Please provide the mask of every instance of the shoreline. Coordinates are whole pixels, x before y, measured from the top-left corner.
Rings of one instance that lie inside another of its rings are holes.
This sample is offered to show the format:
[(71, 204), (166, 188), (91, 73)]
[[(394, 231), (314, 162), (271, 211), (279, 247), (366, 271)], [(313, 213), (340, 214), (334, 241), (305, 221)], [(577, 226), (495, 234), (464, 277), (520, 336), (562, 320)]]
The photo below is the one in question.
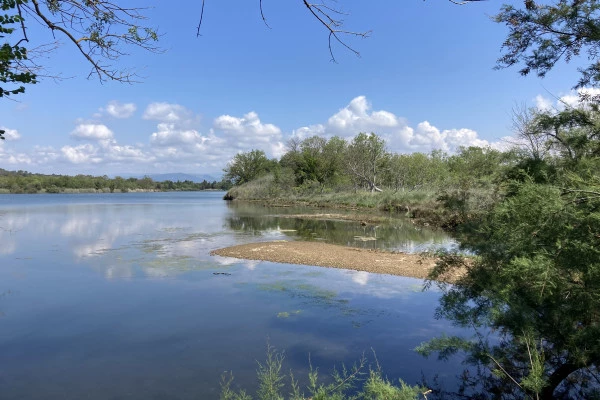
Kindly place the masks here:
[[(426, 279), (429, 273), (436, 263), (437, 258), (424, 255), (355, 248), (319, 242), (297, 241), (271, 241), (269, 242), (259, 242), (233, 246), (210, 251), (210, 255), (250, 260), (266, 261), (289, 264), (294, 264), (362, 271), (373, 273), (409, 277), (421, 279)], [(455, 281), (461, 274), (447, 278), (447, 282)]]
[[(382, 218), (379, 214), (385, 213), (391, 216), (408, 218), (412, 223), (420, 226), (433, 227), (441, 229), (447, 232), (454, 232), (462, 217), (453, 213), (445, 211), (440, 207), (431, 207), (424, 204), (418, 205), (381, 205), (378, 207), (371, 207), (354, 204), (344, 204), (343, 202), (325, 201), (318, 199), (311, 201), (304, 199), (289, 199), (283, 200), (278, 198), (270, 199), (254, 199), (234, 197), (230, 196), (230, 192), (228, 190), (223, 199), (229, 202), (236, 202), (261, 205), (265, 207), (282, 208), (307, 207), (315, 210), (324, 209), (334, 209), (354, 212), (364, 217), (359, 217), (353, 220), (372, 219), (377, 220)], [(308, 213), (305, 218), (311, 218)]]

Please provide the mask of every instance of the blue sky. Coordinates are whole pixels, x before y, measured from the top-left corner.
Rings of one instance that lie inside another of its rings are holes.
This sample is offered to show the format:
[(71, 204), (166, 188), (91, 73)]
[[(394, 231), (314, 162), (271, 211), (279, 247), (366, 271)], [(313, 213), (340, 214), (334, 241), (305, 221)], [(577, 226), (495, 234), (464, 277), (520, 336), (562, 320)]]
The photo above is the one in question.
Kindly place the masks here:
[[(289, 138), (315, 135), (351, 137), (362, 131), (373, 132), (385, 137), (389, 150), (399, 152), (442, 150), (451, 152), (461, 145), (497, 145), (510, 134), (511, 110), (516, 105), (548, 107), (561, 97), (570, 96), (578, 77), (575, 64), (561, 64), (544, 79), (520, 76), (516, 69), (494, 70), (507, 29), (489, 20), (502, 3), (490, 1), (460, 6), (441, 0), (380, 0), (376, 1), (342, 0), (332, 3), (350, 14), (344, 17), (346, 29), (372, 32), (368, 39), (348, 38), (348, 43), (362, 54), (360, 58), (334, 43), (335, 64), (330, 61), (326, 32), (299, 1), (262, 0), (269, 28), (262, 22), (257, 1), (237, 0), (206, 1), (201, 38), (195, 35), (200, 12), (200, 2), (179, 0), (175, 2), (137, 1), (129, 2), (153, 6), (145, 14), (162, 35), (159, 44), (166, 52), (155, 54), (133, 49), (115, 64), (122, 68), (133, 68), (141, 77), (141, 83), (125, 84), (87, 79), (90, 67), (68, 42), (56, 34), (64, 45), (42, 61), (50, 75), (60, 75), (63, 80), (45, 79), (12, 100), (0, 100), (0, 126), (7, 130), (7, 140), (0, 144), (0, 168), (46, 173), (110, 175), (179, 172), (218, 175), (236, 152), (260, 148), (273, 158), (281, 155)], [(35, 43), (52, 42), (52, 35), (31, 22), (29, 35)]]

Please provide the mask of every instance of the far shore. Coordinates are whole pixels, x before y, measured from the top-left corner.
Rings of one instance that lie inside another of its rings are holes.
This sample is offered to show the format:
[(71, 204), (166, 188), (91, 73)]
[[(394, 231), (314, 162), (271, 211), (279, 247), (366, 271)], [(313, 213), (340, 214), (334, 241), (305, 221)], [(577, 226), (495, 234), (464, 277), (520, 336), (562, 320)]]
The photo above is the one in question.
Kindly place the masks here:
[[(272, 241), (270, 242), (260, 242), (240, 245), (214, 250), (210, 254), (224, 257), (275, 262), (279, 263), (296, 264), (364, 271), (372, 273), (385, 274), (425, 279), (435, 265), (437, 258), (424, 255), (355, 248), (318, 242), (296, 241)], [(459, 275), (448, 277), (447, 281), (451, 282), (457, 279)]]

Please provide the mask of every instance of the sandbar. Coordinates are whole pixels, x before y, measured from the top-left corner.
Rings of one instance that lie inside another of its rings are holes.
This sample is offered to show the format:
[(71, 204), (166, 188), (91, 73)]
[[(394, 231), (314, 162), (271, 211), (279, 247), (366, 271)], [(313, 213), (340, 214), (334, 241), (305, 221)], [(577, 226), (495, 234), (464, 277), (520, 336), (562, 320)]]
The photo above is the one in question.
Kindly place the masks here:
[(306, 265), (364, 271), (373, 273), (394, 275), (418, 278), (424, 279), (435, 265), (437, 258), (425, 255), (348, 247), (320, 242), (302, 241), (272, 241), (268, 242), (259, 242), (234, 246), (211, 251), (211, 255), (244, 259), (276, 262), (281, 263)]

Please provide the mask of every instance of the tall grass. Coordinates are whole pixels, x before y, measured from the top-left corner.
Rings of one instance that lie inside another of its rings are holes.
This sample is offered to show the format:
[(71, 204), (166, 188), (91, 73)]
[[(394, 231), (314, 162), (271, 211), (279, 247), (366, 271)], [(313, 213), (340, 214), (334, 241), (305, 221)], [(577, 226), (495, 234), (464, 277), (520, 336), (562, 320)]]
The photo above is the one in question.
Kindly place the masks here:
[(375, 367), (368, 364), (368, 360), (364, 356), (348, 370), (344, 365), (340, 370), (334, 370), (325, 384), (318, 371), (311, 365), (306, 379), (307, 384), (303, 389), (291, 370), (288, 376), (283, 373), (284, 354), (275, 350), (272, 346), (268, 345), (266, 360), (262, 363), (258, 362), (257, 377), (259, 386), (254, 398), (243, 389), (236, 390), (232, 388), (234, 378), (232, 373), (224, 374), (221, 381), (221, 400), (250, 400), (255, 398), (261, 400), (348, 400), (352, 399), (377, 400), (406, 400), (427, 399), (426, 395), (430, 392), (426, 388), (418, 386), (409, 386), (400, 379), (397, 385), (383, 376), (381, 369), (375, 357)]
[(422, 187), (415, 190), (398, 191), (390, 189), (385, 189), (381, 192), (370, 192), (363, 190), (357, 190), (351, 186), (343, 185), (332, 187), (323, 187), (314, 182), (299, 186), (295, 186), (286, 183), (272, 174), (267, 174), (257, 179), (229, 190), (226, 198), (232, 200), (260, 201), (273, 205), (291, 205), (298, 204), (319, 207), (342, 208), (385, 211), (417, 219), (438, 226), (451, 229), (460, 223), (473, 218), (486, 209), (497, 200), (498, 195), (490, 185), (486, 186), (463, 188), (454, 186), (442, 187)]

